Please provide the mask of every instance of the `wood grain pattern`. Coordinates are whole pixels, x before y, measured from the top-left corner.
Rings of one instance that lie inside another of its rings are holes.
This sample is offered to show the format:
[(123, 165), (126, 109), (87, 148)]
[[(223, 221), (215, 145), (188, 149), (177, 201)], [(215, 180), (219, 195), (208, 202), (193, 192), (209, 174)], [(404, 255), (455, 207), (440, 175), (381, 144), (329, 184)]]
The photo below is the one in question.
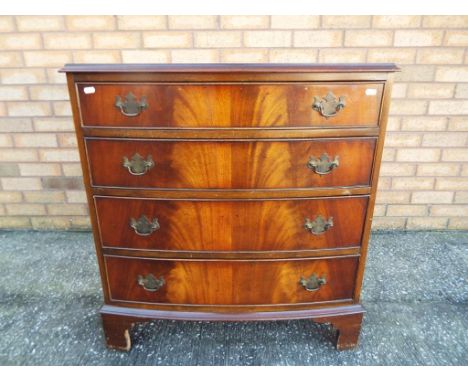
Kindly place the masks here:
[[(383, 88), (383, 83), (345, 83), (263, 84), (204, 84), (200, 85), (176, 84), (118, 84), (80, 83), (77, 87), (83, 126), (99, 126), (180, 127), (222, 127), (226, 128), (239, 127), (326, 126), (377, 126), (381, 96)], [(326, 118), (311, 108), (315, 97), (325, 97), (330, 90), (336, 97), (345, 96), (346, 106), (334, 117)], [(116, 96), (124, 97), (131, 92), (139, 99), (143, 96), (147, 97), (148, 108), (135, 117), (124, 116), (114, 105)], [(94, 94), (85, 94), (83, 88), (90, 86), (95, 88)], [(374, 89), (377, 94), (369, 96), (365, 94), (367, 89)]]
[[(321, 301), (351, 299), (357, 265), (357, 257), (321, 260), (269, 261), (179, 261), (136, 259), (106, 256), (106, 266), (108, 274), (110, 295), (112, 300), (192, 305), (251, 305), (294, 304)], [(165, 283), (159, 290), (152, 292), (146, 290), (137, 283), (138, 275), (147, 276), (164, 277)], [(300, 283), (301, 276), (307, 278), (313, 274), (326, 277), (327, 283), (315, 291), (307, 291)]]
[[(86, 144), (93, 186), (145, 188), (202, 189), (267, 189), (365, 186), (369, 185), (375, 144), (375, 139), (364, 139), (328, 139), (285, 141), (248, 141), (244, 142), (214, 141), (175, 141), (114, 139), (86, 139)], [(122, 157), (131, 158), (136, 152), (145, 158), (150, 154), (156, 165), (145, 174), (138, 176), (132, 175), (122, 164)], [(311, 157), (318, 157), (326, 152), (332, 160), (335, 156), (339, 156), (339, 166), (330, 173), (321, 176), (306, 166)]]
[[(200, 251), (258, 251), (297, 250), (359, 246), (368, 200), (368, 196), (315, 199), (269, 200), (160, 200), (100, 197), (94, 196), (98, 216), (102, 242), (104, 247), (118, 247), (140, 249)], [(159, 221), (160, 229), (148, 236), (138, 236), (129, 225), (130, 218), (138, 218), (143, 215)], [(335, 225), (321, 235), (314, 235), (304, 228), (305, 218), (315, 219), (319, 215), (325, 218), (333, 217)]]

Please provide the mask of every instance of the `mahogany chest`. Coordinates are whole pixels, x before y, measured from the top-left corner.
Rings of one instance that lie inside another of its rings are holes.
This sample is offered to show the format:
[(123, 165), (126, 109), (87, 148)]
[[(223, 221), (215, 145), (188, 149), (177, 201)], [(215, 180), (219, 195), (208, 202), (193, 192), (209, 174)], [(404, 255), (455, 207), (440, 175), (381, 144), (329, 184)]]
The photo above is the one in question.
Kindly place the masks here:
[(393, 73), (399, 69), (393, 64), (333, 65), (181, 65), (143, 65), (66, 65), (61, 71), (66, 72), (104, 295), (104, 304), (100, 311), (108, 346), (127, 350), (131, 347), (130, 330), (134, 323), (154, 319), (209, 320), (258, 320), (310, 319), (335, 326), (338, 349), (352, 348), (357, 344), (363, 313), (360, 297), (388, 111)]

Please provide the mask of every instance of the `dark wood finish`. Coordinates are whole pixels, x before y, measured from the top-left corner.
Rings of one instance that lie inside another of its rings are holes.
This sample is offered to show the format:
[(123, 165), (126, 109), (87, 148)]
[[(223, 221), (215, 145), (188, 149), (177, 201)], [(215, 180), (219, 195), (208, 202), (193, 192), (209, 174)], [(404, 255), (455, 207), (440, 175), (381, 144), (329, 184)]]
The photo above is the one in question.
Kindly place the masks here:
[[(257, 251), (298, 250), (328, 248), (339, 248), (360, 245), (368, 197), (358, 197), (288, 200), (160, 200), (104, 197), (95, 197), (102, 243), (103, 247), (114, 247), (138, 249), (179, 250), (200, 251)], [(158, 218), (160, 228), (149, 236), (139, 236), (129, 224), (131, 218), (139, 219), (143, 215), (150, 219)], [(314, 219), (319, 215), (327, 219), (333, 216), (334, 226), (322, 234), (314, 235), (304, 228), (305, 218)]]
[[(254, 189), (340, 187), (369, 186), (376, 139), (328, 139), (284, 141), (245, 141), (239, 142), (217, 141), (177, 141), (110, 139), (95, 139), (87, 138), (86, 145), (93, 186), (127, 187), (136, 188), (231, 189)], [(123, 157), (131, 158), (136, 152), (145, 158), (150, 154), (156, 165), (143, 175), (133, 175), (122, 165)], [(307, 166), (311, 157), (319, 157), (324, 153), (328, 153), (331, 161), (335, 156), (339, 156), (339, 165), (326, 175), (318, 174)]]
[[(336, 259), (320, 260), (230, 261), (173, 260), (141, 259), (106, 256), (106, 266), (111, 300), (120, 301), (183, 305), (269, 305), (292, 304), (351, 299), (358, 262), (356, 257), (345, 257)], [(145, 276), (149, 274), (165, 280), (165, 284), (156, 292), (149, 292), (137, 283), (138, 275)], [(321, 286), (317, 291), (307, 291), (300, 283), (301, 276), (307, 278), (313, 274), (326, 277), (326, 284)]]
[[(104, 305), (101, 311), (108, 346), (126, 350), (130, 348), (130, 329), (136, 323), (153, 319), (222, 320), (309, 319), (334, 326), (337, 332), (337, 349), (351, 348), (357, 344), (363, 313), (359, 300), (367, 252), (394, 71), (399, 69), (393, 64), (313, 65), (183, 65), (66, 65), (66, 72), (104, 294)], [(156, 167), (148, 174), (157, 175), (136, 180), (124, 176), (114, 162), (125, 150), (157, 146)], [(332, 151), (338, 148), (350, 153), (349, 169), (343, 161), (331, 175), (313, 179), (300, 162), (308, 158), (309, 149), (320, 147)], [(323, 270), (335, 276), (318, 291), (327, 295), (307, 299), (293, 280), (303, 270)], [(139, 97), (141, 90), (149, 91), (149, 108), (138, 117), (123, 117), (114, 105), (115, 97), (131, 90)], [(147, 299), (129, 277), (142, 270), (162, 271), (171, 282)], [(325, 118), (311, 108), (315, 96), (324, 97), (330, 89), (336, 96), (346, 95), (346, 106), (335, 117)], [(137, 236), (128, 226), (130, 215), (143, 210), (159, 217), (160, 228), (150, 237)], [(304, 212), (334, 215), (334, 227), (315, 237), (304, 229)], [(83, 98), (80, 90), (85, 85), (95, 86), (96, 93)], [(237, 291), (239, 280), (254, 292)], [(377, 95), (365, 94), (367, 88), (377, 88)], [(188, 287), (201, 284), (203, 293)], [(87, 126), (83, 126), (80, 113), (84, 115)], [(124, 300), (115, 299), (116, 290)], [(91, 172), (97, 184), (91, 185)]]
[[(77, 87), (83, 126), (105, 126), (172, 127), (222, 127), (227, 128), (240, 127), (329, 126), (377, 126), (381, 96), (383, 88), (382, 83), (337, 83), (269, 84), (205, 84), (201, 85), (189, 84), (163, 84), (79, 83)], [(333, 117), (327, 118), (311, 108), (315, 97), (325, 97), (330, 90), (336, 97), (345, 96), (346, 107)], [(116, 96), (124, 97), (131, 92), (139, 99), (144, 96), (147, 100), (148, 108), (142, 111), (138, 116), (130, 117), (123, 115), (119, 109), (114, 106)], [(95, 90), (93, 94), (85, 94), (83, 88), (92, 86)], [(368, 89), (375, 90), (375, 95), (365, 95)]]

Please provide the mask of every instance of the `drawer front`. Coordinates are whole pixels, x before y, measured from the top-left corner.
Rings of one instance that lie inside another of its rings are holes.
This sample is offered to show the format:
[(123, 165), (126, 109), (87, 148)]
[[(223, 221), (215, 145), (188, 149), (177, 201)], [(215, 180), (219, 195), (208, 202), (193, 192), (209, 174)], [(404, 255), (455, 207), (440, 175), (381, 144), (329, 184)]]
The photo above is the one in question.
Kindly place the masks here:
[(369, 185), (376, 140), (372, 138), (353, 139), (324, 139), (289, 141), (258, 141), (228, 142), (186, 141), (176, 142), (170, 141), (111, 139), (86, 139), (86, 146), (93, 186), (145, 188), (220, 189), (257, 189), (362, 186)]
[(368, 196), (313, 199), (256, 200), (164, 200), (106, 197), (95, 196), (95, 201), (103, 247), (184, 251), (271, 251), (353, 247), (360, 245), (368, 200)]
[(185, 261), (134, 259), (105, 256), (110, 296), (112, 300), (151, 303), (203, 305), (250, 305), (295, 304), (348, 299), (352, 298), (358, 261), (358, 257), (312, 260), (278, 261)]
[(77, 89), (83, 126), (149, 127), (290, 127), (325, 126), (377, 126), (383, 87), (382, 83), (318, 83), (284, 84), (128, 84), (121, 83), (108, 84), (78, 83)]

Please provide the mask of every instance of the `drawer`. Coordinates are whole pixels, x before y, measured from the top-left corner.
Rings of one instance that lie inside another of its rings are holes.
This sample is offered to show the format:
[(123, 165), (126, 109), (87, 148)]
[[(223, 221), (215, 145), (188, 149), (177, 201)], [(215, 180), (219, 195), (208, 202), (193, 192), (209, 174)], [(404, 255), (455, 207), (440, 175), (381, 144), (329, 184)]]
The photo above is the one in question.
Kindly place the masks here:
[(368, 200), (368, 196), (303, 199), (249, 200), (163, 200), (94, 196), (102, 243), (103, 247), (173, 251), (286, 251), (334, 248), (356, 247), (360, 245)]
[(311, 260), (277, 261), (212, 261), (140, 259), (106, 256), (105, 261), (107, 272), (109, 292), (111, 300), (147, 303), (202, 305), (251, 305), (296, 304), (351, 299), (353, 292), (359, 257)]
[(240, 142), (212, 141), (178, 141), (111, 139), (101, 139), (87, 138), (86, 142), (92, 186), (145, 188), (194, 189), (265, 189), (364, 186), (369, 185), (376, 142), (375, 138), (324, 139), (285, 141), (244, 141)]
[(377, 126), (383, 89), (383, 83), (309, 83), (289, 84), (285, 83), (271, 84), (169, 84), (147, 83), (78, 83), (77, 87), (82, 125), (87, 126), (141, 127), (196, 127), (201, 128), (218, 127), (222, 128), (237, 127), (289, 127), (328, 126)]

